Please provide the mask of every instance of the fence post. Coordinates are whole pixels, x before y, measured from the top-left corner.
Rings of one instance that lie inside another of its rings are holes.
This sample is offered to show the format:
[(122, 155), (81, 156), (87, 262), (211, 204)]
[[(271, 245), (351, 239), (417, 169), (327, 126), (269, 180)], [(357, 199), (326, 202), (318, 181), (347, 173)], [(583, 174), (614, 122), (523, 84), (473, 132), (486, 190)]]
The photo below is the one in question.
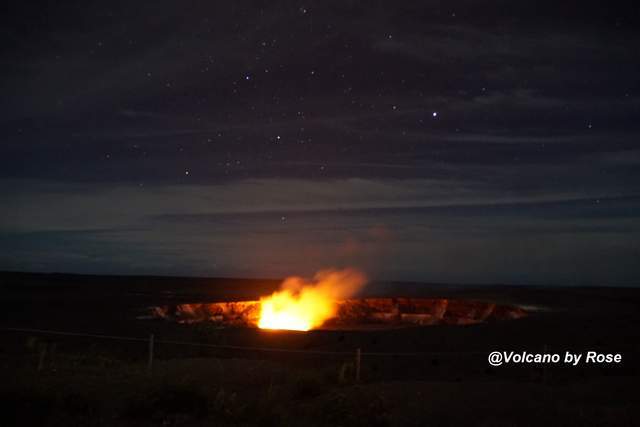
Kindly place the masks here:
[(55, 359), (56, 359), (57, 348), (57, 344), (58, 343), (54, 342), (51, 344), (51, 348), (49, 352), (49, 357), (50, 361), (49, 362), (51, 369), (55, 371), (56, 367)]
[(43, 343), (40, 345), (39, 352), (39, 360), (38, 364), (37, 371), (40, 372), (43, 370), (47, 351), (47, 343)]
[(356, 352), (355, 369), (355, 378), (356, 382), (360, 382), (360, 378), (361, 360), (361, 349), (357, 348)]
[(147, 372), (149, 376), (151, 376), (153, 371), (154, 348), (154, 334), (150, 334), (149, 338), (148, 355), (148, 359)]

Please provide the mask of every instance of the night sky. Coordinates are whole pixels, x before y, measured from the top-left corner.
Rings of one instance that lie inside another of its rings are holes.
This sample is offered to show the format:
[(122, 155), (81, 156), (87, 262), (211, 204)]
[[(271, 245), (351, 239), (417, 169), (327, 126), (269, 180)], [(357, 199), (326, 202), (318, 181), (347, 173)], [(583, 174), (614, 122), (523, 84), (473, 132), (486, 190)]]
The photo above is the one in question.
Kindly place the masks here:
[(308, 274), (324, 267), (361, 267), (372, 279), (462, 283), (636, 285), (640, 283), (640, 11), (636, 2), (542, 1), (254, 1), (256, 2), (87, 1), (15, 2), (2, 10), (0, 129), (0, 270), (89, 273), (261, 277)]

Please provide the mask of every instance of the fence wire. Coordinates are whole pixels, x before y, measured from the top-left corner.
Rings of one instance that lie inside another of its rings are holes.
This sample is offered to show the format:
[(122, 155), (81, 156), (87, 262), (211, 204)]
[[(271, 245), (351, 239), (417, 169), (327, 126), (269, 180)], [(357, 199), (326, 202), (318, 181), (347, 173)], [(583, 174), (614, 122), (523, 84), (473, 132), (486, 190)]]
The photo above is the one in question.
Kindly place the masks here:
[[(182, 341), (168, 340), (163, 340), (155, 338), (154, 343), (159, 344), (199, 347), (200, 348), (209, 348), (233, 350), (251, 352), (292, 353), (301, 354), (343, 356), (352, 355), (355, 350), (351, 351), (339, 351), (309, 350), (267, 347), (241, 346)], [(38, 329), (24, 328), (4, 328), (5, 331), (21, 332), (39, 334), (79, 337), (114, 340), (129, 341), (134, 341), (148, 343), (151, 338), (106, 335), (90, 333)], [(363, 351), (359, 354), (363, 356), (394, 357), (409, 356), (417, 357), (424, 356), (466, 354), (486, 354), (486, 352), (471, 351), (459, 352), (440, 352), (436, 351), (422, 352), (371, 352)]]

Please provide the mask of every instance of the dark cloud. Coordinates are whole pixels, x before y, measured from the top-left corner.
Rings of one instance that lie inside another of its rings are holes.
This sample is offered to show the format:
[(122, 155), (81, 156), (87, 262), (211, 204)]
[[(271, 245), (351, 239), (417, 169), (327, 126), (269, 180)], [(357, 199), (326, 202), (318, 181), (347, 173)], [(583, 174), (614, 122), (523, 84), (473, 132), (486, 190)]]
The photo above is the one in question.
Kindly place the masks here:
[[(304, 210), (307, 227), (324, 212), (337, 222), (360, 205), (359, 220), (343, 222), (344, 233), (332, 236), (348, 254), (367, 246), (349, 231), (391, 223), (407, 232), (393, 234), (403, 258), (394, 257), (394, 275), (426, 278), (447, 277), (446, 270), (458, 270), (455, 241), (469, 253), (485, 244), (483, 260), (490, 264), (518, 246), (517, 236), (563, 234), (563, 254), (552, 251), (544, 259), (544, 275), (566, 278), (570, 247), (581, 262), (597, 254), (616, 253), (625, 261), (638, 252), (631, 236), (637, 237), (635, 210), (622, 201), (640, 194), (638, 169), (640, 34), (637, 30), (638, 8), (633, 2), (462, 1), (334, 2), (194, 2), (187, 5), (170, 2), (13, 2), (2, 15), (0, 129), (4, 137), (0, 150), (0, 185), (5, 191), (0, 219), (6, 267), (30, 265), (29, 252), (41, 237), (51, 251), (38, 251), (40, 259), (65, 243), (65, 229), (82, 230), (83, 235), (68, 234), (77, 261), (41, 261), (80, 270), (149, 271), (163, 264), (183, 273), (202, 272), (206, 257), (231, 247), (240, 248), (250, 240), (241, 226), (213, 227), (212, 233), (230, 235), (219, 249), (211, 248), (191, 227), (214, 214), (240, 214), (250, 231), (269, 230), (270, 219), (248, 219), (242, 200), (249, 200), (254, 215)], [(220, 273), (256, 273), (269, 270), (259, 258), (279, 240), (303, 241), (298, 232), (270, 234), (252, 260), (220, 262)], [(417, 232), (424, 217), (429, 219), (429, 230), (438, 230), (437, 245), (428, 249), (429, 257), (445, 266), (439, 271), (409, 266), (423, 251), (411, 236), (429, 241), (431, 234)], [(154, 245), (177, 236), (160, 225), (162, 217), (189, 229), (174, 252), (160, 255)], [(612, 208), (606, 220), (594, 220), (591, 204)], [(435, 204), (460, 206), (461, 211), (414, 211)], [(494, 280), (480, 265), (470, 262), (466, 280), (474, 274)], [(639, 279), (640, 270), (632, 268), (617, 278), (626, 283)], [(115, 254), (127, 242), (133, 242), (128, 262)], [(80, 261), (84, 250), (103, 254), (94, 261)], [(531, 207), (542, 201), (570, 201), (572, 208), (546, 204)], [(466, 219), (464, 228), (450, 225), (449, 216)], [(212, 193), (221, 198), (197, 209)], [(538, 243), (529, 242), (523, 254), (539, 249)], [(514, 270), (503, 277), (527, 281)], [(501, 209), (477, 207), (499, 201)], [(411, 213), (391, 214), (390, 208), (401, 208)], [(520, 222), (520, 209), (532, 215)], [(318, 246), (330, 251), (330, 244), (316, 241)], [(549, 225), (546, 217), (563, 217)], [(37, 215), (49, 206), (52, 215)], [(507, 200), (519, 203), (507, 209)]]

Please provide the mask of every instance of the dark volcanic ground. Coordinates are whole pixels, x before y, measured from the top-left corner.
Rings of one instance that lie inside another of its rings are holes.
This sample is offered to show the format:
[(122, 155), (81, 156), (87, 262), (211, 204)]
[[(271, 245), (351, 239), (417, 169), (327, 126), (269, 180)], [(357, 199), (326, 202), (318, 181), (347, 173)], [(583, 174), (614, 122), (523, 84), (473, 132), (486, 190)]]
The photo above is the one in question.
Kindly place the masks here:
[[(479, 366), (486, 367), (486, 357), (482, 353), (496, 350), (541, 351), (545, 348), (552, 352), (595, 350), (610, 353), (623, 353), (624, 363), (611, 371), (637, 374), (640, 331), (640, 290), (632, 288), (603, 288), (479, 286), (473, 287), (408, 283), (375, 283), (367, 287), (364, 296), (395, 296), (470, 299), (524, 306), (530, 313), (528, 318), (466, 326), (429, 326), (387, 331), (343, 332), (327, 331), (313, 331), (308, 333), (286, 332), (276, 333), (250, 329), (216, 330), (214, 343), (329, 351), (350, 351), (359, 347), (365, 352), (424, 352), (463, 353), (478, 352)], [(5, 273), (0, 276), (0, 291), (3, 303), (1, 327), (29, 328), (140, 337), (154, 333), (158, 340), (211, 341), (211, 337), (203, 332), (207, 326), (179, 325), (159, 320), (139, 320), (151, 305), (254, 299), (278, 288), (279, 281), (259, 280), (174, 278), (160, 277), (114, 277)]]
[[(272, 332), (245, 328), (216, 329), (207, 324), (183, 325), (161, 320), (137, 319), (155, 305), (253, 299), (277, 289), (279, 281), (142, 277), (110, 277), (5, 273), (0, 276), (0, 292), (3, 308), (0, 323), (3, 339), (0, 347), (1, 367), (10, 395), (33, 379), (38, 361), (38, 349), (33, 347), (34, 340), (54, 346), (58, 354), (82, 355), (82, 361), (107, 360), (105, 367), (117, 362), (144, 370), (147, 354), (146, 341), (128, 341), (11, 331), (6, 328), (28, 328), (142, 338), (155, 334), (155, 358), (165, 372), (183, 372), (207, 379), (207, 370), (219, 365), (228, 384), (223, 387), (244, 391), (244, 373), (266, 371), (268, 365), (287, 372), (338, 372), (345, 363), (352, 363), (357, 347), (362, 351), (362, 382), (354, 388), (331, 388), (304, 402), (314, 407), (337, 392), (358, 408), (360, 395), (386, 396), (393, 425), (420, 425), (424, 410), (431, 414), (441, 411), (457, 412), (463, 400), (486, 398), (477, 408), (494, 425), (491, 417), (504, 410), (503, 399), (512, 399), (513, 411), (505, 416), (516, 425), (537, 425), (536, 418), (523, 417), (522, 410), (536, 404), (536, 409), (555, 416), (539, 419), (544, 424), (561, 417), (565, 425), (585, 425), (585, 421), (634, 426), (639, 399), (636, 389), (639, 377), (640, 333), (640, 289), (626, 288), (532, 287), (489, 286), (473, 287), (401, 283), (375, 283), (368, 286), (363, 296), (394, 296), (469, 299), (519, 305), (529, 309), (527, 318), (465, 326), (442, 325), (387, 330), (353, 331)], [(556, 353), (596, 351), (622, 354), (622, 363), (616, 365), (542, 366), (531, 365), (489, 366), (486, 359), (490, 351), (544, 352)], [(227, 346), (316, 351), (324, 354), (250, 350), (169, 344), (164, 340)], [(75, 361), (64, 384), (76, 387), (89, 377), (93, 388), (100, 377), (81, 370)], [(47, 381), (61, 381), (63, 368), (56, 368)], [(274, 373), (262, 386), (270, 396)], [(431, 393), (429, 406), (422, 405), (424, 393)], [(407, 415), (414, 410), (421, 413), (417, 418)], [(463, 420), (453, 417), (450, 426)], [(100, 375), (114, 376), (108, 370)], [(230, 371), (239, 369), (236, 378)]]

